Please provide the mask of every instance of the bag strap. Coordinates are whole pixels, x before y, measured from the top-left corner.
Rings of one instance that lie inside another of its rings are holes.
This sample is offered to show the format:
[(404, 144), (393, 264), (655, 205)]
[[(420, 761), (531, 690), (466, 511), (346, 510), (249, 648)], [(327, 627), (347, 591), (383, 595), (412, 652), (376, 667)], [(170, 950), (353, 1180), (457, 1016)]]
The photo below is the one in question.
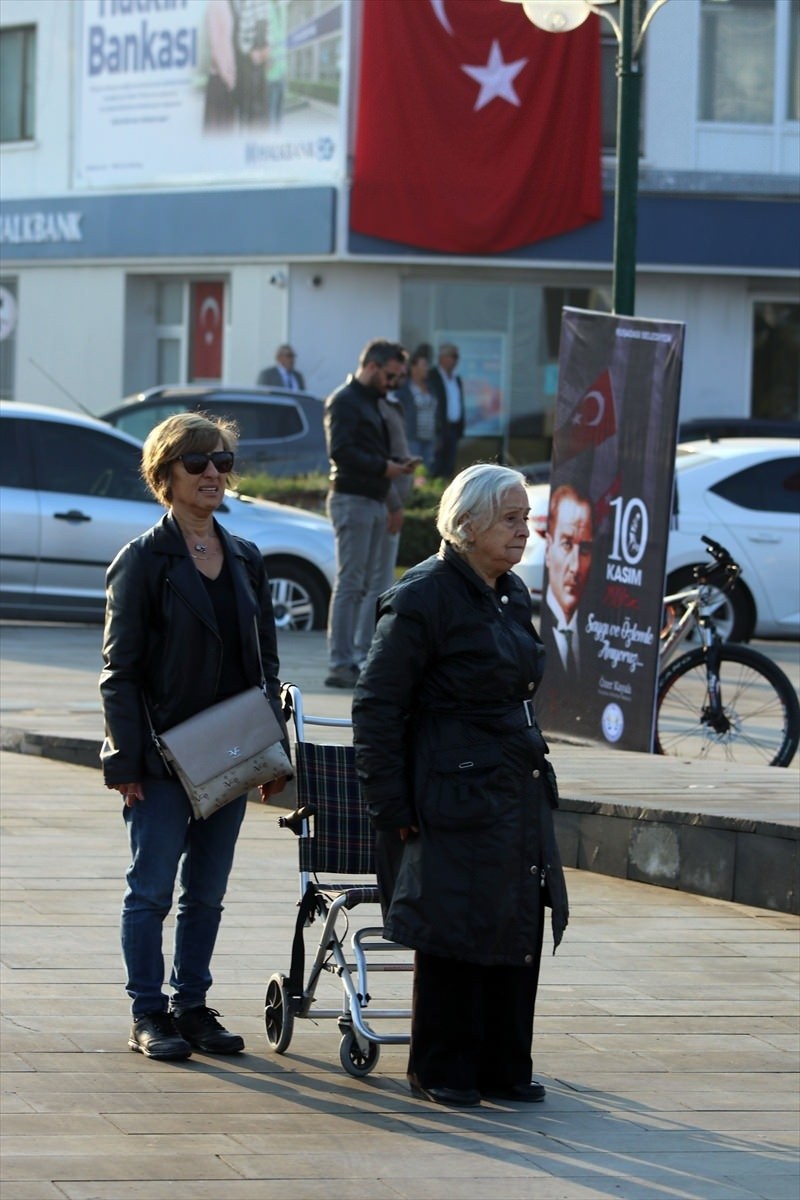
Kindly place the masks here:
[(317, 892), (314, 884), (310, 881), (299, 904), (292, 947), (290, 971), (287, 987), (292, 1012), (298, 1014), (302, 1011), (304, 987), (303, 979), (304, 973), (305, 952), (303, 931), (305, 926), (313, 920), (317, 902)]
[(260, 673), (260, 687), (265, 696), (268, 696), (266, 680), (261, 651), (257, 617), (255, 613), (253, 617), (256, 644)]

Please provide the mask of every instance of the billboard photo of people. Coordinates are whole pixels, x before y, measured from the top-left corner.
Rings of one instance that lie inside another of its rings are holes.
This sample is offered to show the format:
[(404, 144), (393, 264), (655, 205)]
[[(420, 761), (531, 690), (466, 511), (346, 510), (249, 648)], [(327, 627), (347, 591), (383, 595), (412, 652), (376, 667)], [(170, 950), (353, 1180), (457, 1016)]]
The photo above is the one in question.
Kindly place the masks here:
[(341, 73), (348, 9), (342, 0), (323, 0), (311, 7), (300, 0), (185, 0), (178, 4), (116, 4), (108, 0), (83, 0), (76, 8), (79, 50), (76, 77), (76, 143), (74, 183), (77, 188), (250, 180), (265, 182), (336, 181), (344, 170), (344, 113), (341, 101)]

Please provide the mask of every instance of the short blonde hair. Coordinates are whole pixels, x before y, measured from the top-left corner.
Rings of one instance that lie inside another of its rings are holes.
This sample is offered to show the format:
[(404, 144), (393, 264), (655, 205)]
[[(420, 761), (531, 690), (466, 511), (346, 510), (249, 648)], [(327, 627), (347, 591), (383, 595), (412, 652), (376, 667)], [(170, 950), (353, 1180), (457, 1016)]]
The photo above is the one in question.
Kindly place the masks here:
[[(166, 507), (171, 503), (171, 478), (172, 466), (184, 453), (211, 453), (221, 441), (225, 451), (235, 452), (238, 436), (238, 429), (234, 422), (196, 412), (182, 412), (170, 416), (152, 429), (145, 440), (142, 453), (141, 474), (147, 486), (157, 500)], [(233, 480), (233, 473), (228, 474), (228, 484)]]
[(511, 488), (520, 485), (525, 486), (525, 477), (516, 470), (495, 464), (477, 463), (458, 473), (442, 494), (437, 517), (437, 529), (443, 539), (453, 544), (456, 549), (462, 550), (470, 543), (465, 527), (469, 522), (474, 532), (480, 533), (491, 527), (499, 518), (504, 497)]

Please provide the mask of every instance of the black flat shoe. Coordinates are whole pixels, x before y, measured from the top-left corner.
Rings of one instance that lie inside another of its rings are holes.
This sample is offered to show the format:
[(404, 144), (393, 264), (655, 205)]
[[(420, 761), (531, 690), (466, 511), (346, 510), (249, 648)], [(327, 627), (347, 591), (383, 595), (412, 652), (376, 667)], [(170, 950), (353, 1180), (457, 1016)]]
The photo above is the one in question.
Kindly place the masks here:
[(243, 1038), (226, 1030), (217, 1019), (221, 1015), (215, 1010), (201, 1005), (174, 1016), (174, 1022), (178, 1032), (192, 1048), (205, 1053), (226, 1055), (242, 1052), (245, 1044)]
[(490, 1099), (499, 1099), (517, 1102), (530, 1103), (540, 1102), (544, 1100), (546, 1095), (546, 1088), (535, 1080), (527, 1084), (513, 1085), (509, 1087), (487, 1089), (482, 1092), (483, 1096)]
[(149, 1013), (141, 1014), (134, 1019), (128, 1043), (129, 1048), (152, 1059), (164, 1061), (179, 1061), (187, 1059), (191, 1056), (191, 1047), (188, 1041), (184, 1039), (170, 1014), (164, 1011), (155, 1011)]
[(475, 1089), (453, 1089), (445, 1087), (424, 1087), (415, 1079), (409, 1079), (409, 1084), (412, 1094), (440, 1105), (456, 1107), (473, 1107), (479, 1105), (481, 1101), (481, 1094)]

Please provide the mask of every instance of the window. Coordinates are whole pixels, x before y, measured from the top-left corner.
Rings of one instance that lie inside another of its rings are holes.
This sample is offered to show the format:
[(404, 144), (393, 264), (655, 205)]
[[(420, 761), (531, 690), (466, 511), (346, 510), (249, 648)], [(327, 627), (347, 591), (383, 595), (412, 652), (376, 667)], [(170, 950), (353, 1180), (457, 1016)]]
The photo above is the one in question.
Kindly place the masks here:
[(36, 421), (34, 434), (37, 446), (38, 487), (43, 491), (126, 500), (142, 501), (152, 499), (139, 473), (140, 453), (136, 447), (101, 432), (60, 422)]
[(732, 503), (747, 509), (757, 511), (794, 514), (800, 512), (800, 469), (797, 457), (762, 462), (739, 472), (717, 483), (710, 490)]
[(15, 365), (16, 333), (18, 320), (17, 279), (0, 277), (0, 399), (14, 399)]
[(140, 440), (144, 441), (151, 429), (176, 413), (186, 411), (188, 407), (187, 403), (171, 401), (156, 405), (146, 404), (131, 404), (130, 409), (114, 418), (112, 423), (120, 430)]
[(753, 339), (751, 408), (752, 416), (757, 417), (783, 420), (800, 418), (800, 303), (776, 300), (755, 302), (753, 310)]
[(776, 120), (797, 120), (800, 115), (800, 57), (798, 53), (798, 32), (800, 28), (800, 0), (702, 0), (700, 72), (700, 120), (738, 124), (771, 124)]
[(35, 26), (0, 29), (0, 142), (14, 142), (32, 140), (34, 136), (35, 122), (35, 51), (36, 47)]
[(294, 403), (277, 404), (266, 401), (232, 401), (215, 399), (203, 405), (204, 410), (209, 412), (213, 416), (220, 416), (234, 421), (238, 425), (240, 439), (244, 441), (255, 440), (285, 440), (300, 436), (305, 432), (306, 426), (301, 412)]
[(470, 461), (500, 456), (502, 461), (525, 464), (550, 459), (557, 384), (561, 310), (564, 305), (610, 311), (609, 298), (588, 284), (571, 288), (556, 288), (515, 280), (484, 280), (428, 279), (421, 274), (407, 277), (402, 281), (400, 339), (410, 350), (425, 342), (433, 345), (434, 360), (441, 340), (454, 341), (462, 350), (460, 370), (464, 383), (468, 414), (468, 431), (461, 448)]
[(25, 423), (14, 418), (2, 418), (0, 445), (0, 485), (9, 488), (30, 488), (32, 476), (29, 445)]

